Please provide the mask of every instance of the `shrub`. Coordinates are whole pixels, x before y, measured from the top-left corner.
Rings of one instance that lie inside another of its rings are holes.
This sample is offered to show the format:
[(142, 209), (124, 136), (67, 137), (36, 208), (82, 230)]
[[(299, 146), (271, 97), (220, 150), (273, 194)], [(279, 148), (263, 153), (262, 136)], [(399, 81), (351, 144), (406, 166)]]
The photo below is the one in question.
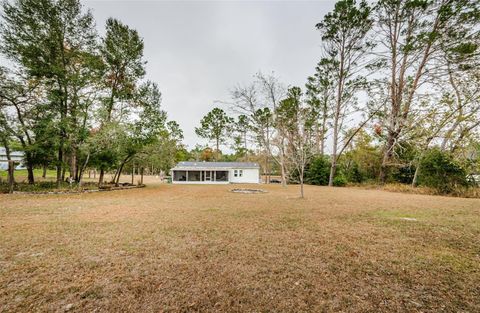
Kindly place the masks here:
[(333, 181), (333, 185), (339, 187), (343, 187), (347, 184), (347, 180), (345, 176), (341, 173), (337, 173)]
[(306, 183), (314, 185), (328, 185), (330, 170), (330, 166), (331, 166), (330, 162), (326, 157), (322, 156), (318, 156), (312, 160), (305, 174), (305, 179)]
[(392, 171), (390, 179), (390, 181), (397, 182), (405, 184), (410, 184), (412, 183), (415, 171), (415, 167), (410, 165), (406, 165), (408, 166), (403, 166), (399, 167)]
[(460, 187), (464, 187), (468, 186), (468, 183), (465, 169), (455, 161), (451, 155), (443, 152), (438, 149), (433, 149), (428, 151), (421, 161), (420, 164), (419, 183), (424, 186), (435, 188), (442, 193), (450, 193)]
[(345, 178), (348, 182), (355, 183), (361, 183), (365, 180), (365, 176), (364, 175), (361, 171), (358, 164), (356, 162), (352, 162), (350, 166), (344, 166), (341, 171), (345, 174)]

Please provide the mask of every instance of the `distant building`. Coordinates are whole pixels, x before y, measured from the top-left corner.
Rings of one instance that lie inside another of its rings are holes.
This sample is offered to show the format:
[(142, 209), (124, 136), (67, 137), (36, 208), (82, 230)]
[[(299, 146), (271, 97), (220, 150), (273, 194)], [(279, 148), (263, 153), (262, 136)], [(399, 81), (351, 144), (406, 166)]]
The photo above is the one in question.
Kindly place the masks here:
[[(0, 170), (7, 170), (8, 168), (8, 160), (6, 150), (4, 147), (0, 147)], [(24, 153), (20, 151), (10, 151), (10, 159), (19, 163), (22, 163), (24, 158)], [(20, 167), (24, 168), (20, 165), (21, 166), (17, 166), (17, 170)]]
[(180, 162), (171, 170), (172, 182), (174, 184), (217, 184), (240, 183), (260, 183), (260, 168), (257, 163), (239, 162)]

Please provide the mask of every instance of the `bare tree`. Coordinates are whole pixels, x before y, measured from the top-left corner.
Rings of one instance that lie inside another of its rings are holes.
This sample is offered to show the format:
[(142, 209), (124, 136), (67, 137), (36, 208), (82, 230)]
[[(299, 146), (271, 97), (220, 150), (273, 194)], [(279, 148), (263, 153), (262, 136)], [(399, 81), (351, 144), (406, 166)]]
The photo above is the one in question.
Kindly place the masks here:
[(234, 112), (246, 116), (248, 120), (258, 146), (262, 150), (266, 157), (265, 164), (265, 172), (267, 176), (267, 183), (269, 180), (269, 164), (271, 159), (278, 164), (281, 170), (282, 186), (286, 186), (286, 174), (284, 148), (284, 140), (276, 130), (277, 128), (274, 111), (283, 97), (285, 93), (285, 88), (273, 74), (269, 75), (265, 75), (258, 72), (255, 76), (256, 80), (247, 86), (237, 86), (232, 92), (232, 97), (233, 101), (232, 108)]
[(297, 87), (293, 87), (288, 89), (287, 97), (281, 101), (276, 111), (277, 125), (281, 125), (279, 131), (286, 142), (286, 150), (285, 157), (290, 168), (289, 172), (294, 174), (289, 178), (297, 178), (300, 185), (300, 189), (301, 197), (304, 198), (304, 185), (305, 169), (313, 154), (314, 148), (313, 141), (311, 140), (312, 134), (312, 126), (310, 113), (303, 103), (301, 90)]

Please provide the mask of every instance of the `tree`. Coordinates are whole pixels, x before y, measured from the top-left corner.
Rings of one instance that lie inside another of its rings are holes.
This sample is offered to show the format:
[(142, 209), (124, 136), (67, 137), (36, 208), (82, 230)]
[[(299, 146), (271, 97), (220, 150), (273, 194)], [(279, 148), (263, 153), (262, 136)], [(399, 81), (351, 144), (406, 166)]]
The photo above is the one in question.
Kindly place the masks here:
[(239, 115), (233, 125), (234, 138), (234, 148), (237, 155), (244, 155), (248, 152), (247, 142), (248, 144), (247, 136), (251, 127), (250, 126), (248, 118), (246, 115)]
[(278, 164), (281, 170), (282, 186), (286, 186), (286, 177), (284, 147), (285, 141), (275, 130), (276, 128), (274, 114), (275, 108), (278, 106), (279, 100), (285, 96), (285, 87), (274, 74), (268, 75), (257, 73), (253, 82), (246, 86), (237, 86), (231, 93), (233, 101), (233, 109), (236, 113), (247, 116), (254, 140), (265, 156), (265, 173), (267, 173), (267, 183), (269, 180), (269, 160), (272, 159)]
[(280, 131), (282, 137), (286, 139), (286, 156), (289, 164), (296, 173), (300, 184), (300, 192), (302, 199), (304, 196), (304, 185), (305, 171), (306, 167), (313, 155), (313, 147), (311, 139), (312, 133), (309, 114), (303, 105), (301, 88), (297, 87), (288, 88), (287, 97), (280, 102), (275, 112), (277, 121), (277, 125), (282, 125)]
[(137, 89), (133, 99), (136, 110), (137, 119), (128, 123), (122, 125), (124, 135), (120, 137), (119, 145), (120, 147), (120, 161), (114, 179), (115, 184), (118, 185), (123, 168), (127, 162), (131, 161), (136, 154), (140, 152), (142, 148), (156, 141), (165, 132), (166, 114), (161, 108), (161, 94), (156, 84), (148, 81)]
[(19, 141), (24, 152), (29, 184), (34, 184), (34, 177), (33, 168), (35, 164), (35, 149), (36, 138), (33, 131), (37, 123), (42, 121), (38, 118), (42, 111), (40, 108), (45, 108), (41, 104), (37, 104), (38, 99), (36, 99), (35, 95), (38, 84), (34, 83), (30, 83), (7, 74), (4, 71), (3, 78), (0, 82), (0, 112), (2, 119), (6, 124), (2, 126), (3, 138), (3, 142), (8, 152), (9, 148), (8, 138), (14, 137)]
[[(378, 41), (381, 48), (378, 52), (378, 70), (384, 69), (386, 78), (382, 80), (385, 84), (385, 88), (382, 92), (388, 91), (387, 104), (385, 108), (383, 126), (386, 130), (385, 146), (380, 175), (380, 181), (385, 183), (387, 172), (394, 155), (394, 149), (405, 130), (406, 123), (412, 111), (419, 90), (422, 85), (428, 84), (430, 76), (428, 74), (436, 65), (432, 61), (445, 50), (445, 46), (456, 47), (459, 40), (465, 40), (469, 38), (471, 33), (475, 33), (476, 15), (478, 4), (474, 1), (463, 0), (455, 1), (442, 0), (426, 1), (408, 1), (380, 0), (375, 7), (377, 25), (375, 31), (379, 34)], [(463, 30), (468, 29), (470, 24), (470, 33), (459, 32), (459, 29)]]
[(46, 98), (50, 103), (49, 107), (55, 114), (58, 130), (57, 183), (62, 181), (64, 170), (63, 166), (66, 150), (70, 149), (71, 162), (71, 171), (75, 172), (77, 137), (79, 126), (79, 121), (86, 120), (78, 117), (84, 112), (84, 89), (89, 87), (98, 63), (95, 55), (96, 43), (96, 35), (93, 18), (91, 12), (83, 12), (82, 6), (78, 0), (61, 0), (57, 1), (41, 0), (18, 0), (3, 3), (3, 21), (0, 28), (2, 39), (1, 51), (6, 57), (19, 66), (22, 71), (26, 76), (27, 80), (34, 79), (40, 80), (46, 93)]
[(327, 85), (335, 88), (335, 92), (333, 95), (334, 106), (333, 111), (333, 136), (331, 168), (329, 182), (329, 186), (332, 186), (335, 175), (339, 153), (338, 154), (339, 137), (345, 118), (354, 107), (356, 101), (355, 96), (358, 90), (364, 88), (365, 79), (358, 73), (364, 69), (365, 61), (365, 57), (372, 46), (367, 38), (367, 34), (371, 28), (372, 22), (370, 16), (371, 10), (365, 1), (361, 1), (358, 6), (355, 0), (344, 0), (336, 2), (334, 10), (326, 15), (322, 21), (315, 26), (322, 32), (323, 49), (326, 56), (320, 61), (319, 66), (325, 69), (325, 72), (330, 73), (328, 76), (332, 78), (333, 82)]
[(314, 123), (315, 138), (316, 154), (325, 155), (325, 143), (327, 136), (328, 124), (332, 116), (332, 109), (330, 104), (334, 97), (334, 80), (332, 76), (332, 72), (328, 67), (326, 62), (320, 61), (316, 67), (316, 71), (314, 75), (307, 78), (306, 88), (307, 104), (311, 113)]
[(183, 139), (183, 133), (176, 121), (170, 121), (166, 123), (166, 129), (149, 144), (144, 146), (135, 156), (132, 162), (140, 168), (140, 172), (142, 176), (140, 183), (143, 183), (143, 176), (144, 168), (152, 168), (151, 174), (153, 174), (155, 169), (168, 173), (172, 167), (174, 167), (176, 163), (183, 160), (184, 156), (182, 155), (184, 148), (180, 141)]
[(143, 61), (143, 54), (144, 44), (142, 39), (136, 30), (132, 29), (126, 25), (115, 19), (109, 18), (106, 23), (106, 33), (105, 37), (102, 41), (101, 54), (105, 64), (105, 68), (103, 80), (105, 86), (108, 90), (108, 93), (104, 100), (104, 123), (110, 122), (115, 109), (115, 105), (117, 101), (126, 101), (132, 99), (135, 94), (135, 89), (138, 82), (145, 74), (145, 61)]
[(215, 108), (201, 119), (200, 123), (200, 127), (195, 128), (196, 134), (201, 137), (215, 142), (216, 151), (215, 152), (217, 161), (218, 159), (218, 154), (220, 150), (220, 142), (226, 138), (229, 133), (231, 129), (231, 125), (234, 120), (225, 113), (221, 108)]
[(422, 171), (419, 178), (420, 184), (425, 186), (432, 187), (443, 193), (448, 193), (459, 187), (464, 187), (468, 185), (466, 172), (453, 158), (449, 153), (442, 152), (438, 149), (432, 149), (426, 154), (421, 163), (422, 167)]

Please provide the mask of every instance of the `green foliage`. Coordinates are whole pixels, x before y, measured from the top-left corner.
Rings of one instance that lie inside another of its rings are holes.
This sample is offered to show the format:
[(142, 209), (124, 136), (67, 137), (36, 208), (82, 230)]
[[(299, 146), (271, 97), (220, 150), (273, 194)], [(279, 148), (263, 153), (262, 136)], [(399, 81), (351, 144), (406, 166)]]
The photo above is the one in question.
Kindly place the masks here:
[(196, 134), (201, 137), (215, 142), (217, 151), (219, 150), (220, 141), (226, 138), (229, 133), (231, 129), (232, 124), (234, 120), (225, 113), (221, 108), (215, 108), (204, 116), (200, 122), (200, 127), (195, 128)]
[[(305, 181), (307, 184), (316, 185), (327, 186), (329, 182), (330, 170), (331, 164), (329, 159), (325, 156), (315, 156), (308, 165), (305, 172)], [(333, 181), (333, 186), (343, 187), (349, 182), (351, 182), (343, 172), (343, 170), (340, 166), (337, 170), (337, 173)]]
[(342, 172), (343, 172), (345, 176), (344, 177), (346, 181), (353, 183), (361, 183), (365, 181), (365, 177), (361, 170), (359, 166), (356, 162), (352, 162), (348, 167), (342, 167)]
[(103, 111), (106, 121), (111, 121), (116, 101), (132, 99), (136, 94), (136, 86), (138, 82), (145, 74), (145, 61), (143, 61), (143, 52), (144, 46), (143, 41), (136, 30), (132, 29), (126, 25), (115, 19), (109, 18), (106, 23), (106, 35), (102, 42), (100, 50), (105, 65), (105, 69), (103, 77), (103, 83), (109, 90), (109, 94), (104, 100), (104, 106)]
[(419, 184), (422, 185), (434, 188), (443, 193), (450, 193), (458, 187), (464, 187), (468, 185), (466, 172), (454, 159), (451, 154), (443, 152), (438, 149), (432, 149), (426, 153), (420, 163), (420, 167)]
[(339, 174), (338, 172), (333, 181), (333, 185), (339, 187), (343, 187), (347, 185), (347, 178), (344, 176), (343, 176), (341, 172)]
[(317, 156), (311, 161), (306, 170), (305, 179), (306, 183), (314, 185), (328, 185), (329, 178), (330, 172), (330, 166), (331, 166), (330, 162), (327, 157), (321, 156)]
[(404, 165), (406, 166), (402, 166), (395, 168), (391, 171), (389, 181), (402, 183), (405, 184), (411, 184), (413, 180), (415, 172), (415, 167), (412, 165)]
[(362, 130), (356, 136), (350, 148), (340, 160), (341, 162), (341, 167), (348, 181), (354, 183), (360, 183), (369, 180), (373, 180), (377, 179), (382, 157), (381, 150), (378, 146), (374, 145), (372, 137), (367, 132)]

